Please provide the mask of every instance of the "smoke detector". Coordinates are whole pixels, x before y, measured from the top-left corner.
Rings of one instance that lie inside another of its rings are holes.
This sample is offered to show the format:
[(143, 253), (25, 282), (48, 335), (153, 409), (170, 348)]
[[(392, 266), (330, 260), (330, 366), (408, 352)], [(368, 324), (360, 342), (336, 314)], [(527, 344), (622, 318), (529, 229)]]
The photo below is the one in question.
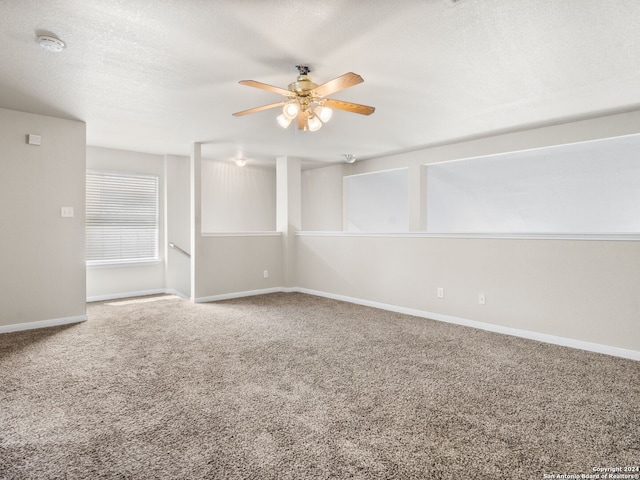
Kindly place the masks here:
[(55, 52), (61, 52), (65, 47), (65, 43), (59, 39), (51, 36), (43, 35), (37, 36), (37, 40), (41, 47), (48, 51)]

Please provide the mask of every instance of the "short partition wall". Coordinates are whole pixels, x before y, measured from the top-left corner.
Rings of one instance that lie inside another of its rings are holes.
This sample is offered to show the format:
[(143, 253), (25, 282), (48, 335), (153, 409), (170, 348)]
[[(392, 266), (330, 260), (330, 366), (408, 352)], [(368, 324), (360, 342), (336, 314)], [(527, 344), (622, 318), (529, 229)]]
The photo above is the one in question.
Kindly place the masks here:
[(282, 234), (278, 232), (237, 232), (223, 233), (203, 233), (200, 244), (200, 258), (205, 260), (196, 265), (196, 291), (194, 295), (194, 302), (205, 302), (274, 291), (279, 291), (282, 284)]
[[(474, 324), (572, 346), (640, 359), (640, 276), (640, 156), (640, 137), (628, 123), (639, 115), (621, 115), (433, 148), (350, 166), (344, 173), (343, 211), (322, 215), (321, 220), (343, 216), (344, 232), (298, 232), (297, 237), (297, 284), (301, 290), (436, 318)], [(316, 217), (322, 189), (335, 192), (335, 178), (340, 172), (331, 170), (332, 175), (307, 175), (306, 181), (318, 197), (305, 199)], [(608, 133), (612, 137), (549, 147), (550, 138), (593, 139)], [(409, 221), (395, 223), (388, 220), (408, 217)], [(471, 157), (477, 150), (486, 156)], [(314, 226), (315, 217), (304, 222)]]
[[(451, 321), (541, 340), (640, 360), (640, 323), (636, 321), (640, 307), (637, 274), (640, 269), (640, 241), (627, 241), (536, 239), (454, 238), (414, 234), (392, 235), (298, 232), (297, 237), (297, 268), (299, 289), (310, 293), (317, 292), (329, 296), (446, 321)], [(484, 296), (485, 304), (479, 302), (479, 294)], [(443, 295), (438, 297), (440, 287)]]

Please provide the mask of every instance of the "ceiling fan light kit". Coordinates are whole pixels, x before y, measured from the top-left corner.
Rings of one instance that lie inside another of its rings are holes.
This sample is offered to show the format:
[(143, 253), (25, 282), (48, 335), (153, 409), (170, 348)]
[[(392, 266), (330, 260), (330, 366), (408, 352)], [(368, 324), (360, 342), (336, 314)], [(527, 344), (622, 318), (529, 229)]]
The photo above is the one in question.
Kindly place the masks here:
[(288, 90), (252, 80), (243, 80), (238, 83), (277, 93), (288, 97), (285, 101), (234, 113), (233, 116), (240, 116), (282, 106), (282, 113), (276, 117), (278, 124), (285, 129), (296, 119), (297, 129), (305, 131), (317, 131), (332, 118), (333, 112), (332, 108), (368, 116), (375, 111), (374, 107), (331, 99), (326, 96), (363, 82), (362, 76), (349, 72), (319, 86), (313, 82), (309, 76), (310, 68), (304, 65), (296, 65), (299, 75), (296, 81), (288, 85)]

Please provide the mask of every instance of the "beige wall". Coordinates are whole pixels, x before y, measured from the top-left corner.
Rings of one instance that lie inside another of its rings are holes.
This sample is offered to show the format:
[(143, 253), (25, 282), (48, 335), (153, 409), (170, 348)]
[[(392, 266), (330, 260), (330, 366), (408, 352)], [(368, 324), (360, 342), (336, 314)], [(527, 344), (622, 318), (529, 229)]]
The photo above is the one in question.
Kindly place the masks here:
[[(274, 232), (267, 234), (232, 232), (209, 236), (203, 234), (202, 223), (202, 212), (206, 207), (202, 190), (207, 186), (202, 180), (203, 171), (208, 167), (201, 157), (201, 145), (195, 142), (192, 147), (192, 154), (189, 162), (190, 178), (190, 210), (191, 298), (196, 301), (206, 301), (230, 295), (240, 295), (255, 291), (279, 287), (282, 283), (282, 236)], [(245, 181), (254, 177), (232, 175), (241, 190)], [(269, 277), (264, 277), (264, 270), (269, 271)], [(252, 209), (251, 204), (244, 209)]]
[[(299, 235), (297, 249), (298, 286), (307, 289), (518, 329), (638, 351), (640, 345), (640, 242), (542, 239), (470, 239), (415, 237), (320, 235)], [(415, 175), (420, 173), (419, 165), (446, 160), (603, 138), (640, 132), (640, 111), (437, 147), (355, 163), (350, 173), (365, 173), (408, 166)], [(318, 169), (305, 174), (306, 195), (314, 191), (315, 198), (306, 202), (319, 202), (324, 193), (336, 191), (338, 180), (331, 175), (325, 175)], [(303, 225), (320, 224), (320, 218), (313, 209), (304, 209)], [(422, 197), (418, 188), (410, 189), (411, 207), (415, 212)], [(337, 218), (340, 213), (337, 205), (327, 204), (332, 211), (322, 215)], [(437, 299), (437, 287), (445, 288), (445, 299)], [(486, 294), (486, 305), (478, 305), (478, 293)]]
[[(85, 124), (81, 122), (0, 109), (0, 223), (2, 234), (2, 246), (0, 253), (0, 326), (23, 324), (29, 322), (85, 318), (85, 172)], [(26, 134), (42, 135), (41, 146), (26, 145)], [(61, 218), (62, 206), (74, 208), (74, 218)]]
[[(186, 251), (190, 251), (190, 161), (188, 157), (183, 157), (167, 155), (165, 159), (165, 171), (166, 197), (165, 201), (166, 223), (166, 245), (171, 242)], [(178, 250), (167, 248), (166, 253), (165, 276), (165, 287), (170, 291), (189, 298), (191, 294), (190, 275), (190, 259)]]
[(251, 166), (239, 167), (233, 163), (202, 159), (202, 232), (238, 232), (275, 231), (276, 217), (276, 176), (275, 169)]
[(640, 133), (640, 109), (632, 112), (551, 126), (538, 128), (502, 135), (432, 147), (391, 156), (356, 162), (353, 166), (352, 174), (366, 173), (380, 170), (432, 163), (442, 161), (466, 158), (556, 145), (600, 139), (624, 135)]
[(302, 229), (306, 231), (340, 231), (343, 227), (343, 178), (350, 170), (350, 165), (333, 165), (331, 166), (303, 171), (301, 177), (302, 205)]
[[(199, 300), (222, 296), (228, 294), (239, 293), (276, 288), (282, 286), (282, 235), (259, 236), (235, 235), (223, 235), (225, 236), (204, 237), (200, 239), (196, 282), (195, 299)], [(269, 272), (268, 278), (264, 278), (265, 269)]]
[(114, 298), (163, 291), (165, 282), (164, 277), (164, 259), (165, 249), (164, 228), (164, 170), (164, 156), (129, 151), (88, 146), (86, 149), (87, 169), (135, 173), (151, 174), (159, 176), (159, 219), (160, 223), (159, 244), (159, 261), (154, 263), (140, 265), (104, 266), (88, 266), (87, 271), (87, 299), (91, 301), (107, 298)]
[[(298, 236), (298, 286), (302, 288), (518, 329), (640, 351), (640, 277), (640, 243), (599, 241), (413, 238), (338, 236)], [(478, 303), (478, 293), (486, 294), (486, 306)], [(436, 297), (437, 287), (445, 288), (443, 300)]]
[[(123, 268), (104, 273), (100, 293), (169, 288), (202, 300), (245, 292), (275, 289), (285, 285), (283, 264), (293, 262), (293, 277), (288, 273), (287, 285), (346, 297), (631, 350), (640, 352), (640, 241), (620, 241), (539, 239), (435, 238), (426, 236), (298, 235), (290, 248), (283, 249), (283, 235), (230, 235), (202, 236), (199, 229), (195, 291), (190, 292), (189, 269), (177, 252), (165, 250), (169, 240), (189, 249), (192, 245), (189, 204), (190, 184), (194, 173), (187, 158), (140, 154), (85, 147), (85, 126), (81, 123), (0, 109), (1, 182), (0, 199), (6, 207), (0, 217), (6, 247), (0, 252), (0, 326), (43, 320), (84, 317), (85, 308), (84, 225), (85, 153), (91, 157), (90, 168), (126, 169), (169, 176), (166, 181), (167, 237), (161, 240), (161, 251), (168, 256), (168, 263), (146, 273)], [(342, 176), (408, 166), (416, 176), (420, 165), (438, 161), (601, 138), (640, 132), (640, 112), (623, 114), (438, 147), (357, 163), (352, 166), (334, 166), (306, 171), (301, 176), (302, 193), (298, 205), (288, 206), (294, 212), (301, 207), (303, 228), (310, 230), (339, 230), (342, 225)], [(410, 208), (417, 213), (421, 196), (419, 188), (410, 188)], [(25, 144), (26, 133), (42, 134), (42, 146), (34, 147)], [(60, 206), (74, 206), (75, 218), (60, 218)], [(486, 305), (478, 305), (478, 293), (486, 294)], [(443, 300), (436, 297), (437, 287), (446, 289)]]

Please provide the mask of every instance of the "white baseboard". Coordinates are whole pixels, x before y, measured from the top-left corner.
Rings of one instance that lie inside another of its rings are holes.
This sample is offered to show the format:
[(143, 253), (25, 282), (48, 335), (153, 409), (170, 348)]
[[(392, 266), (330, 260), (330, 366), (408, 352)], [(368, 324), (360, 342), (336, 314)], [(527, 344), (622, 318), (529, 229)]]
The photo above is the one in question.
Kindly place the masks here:
[(169, 290), (163, 288), (161, 289), (156, 289), (140, 291), (130, 292), (123, 292), (114, 294), (100, 295), (87, 297), (86, 302), (94, 302), (114, 300), (126, 298), (163, 294), (167, 293), (176, 294), (179, 296), (184, 296), (173, 291), (169, 292)]
[(78, 323), (87, 321), (87, 315), (79, 315), (81, 316), (76, 316), (36, 321), (10, 325), (0, 326), (0, 334), (35, 329), (43, 328)]
[(294, 291), (376, 308), (389, 311), (465, 326), (503, 334), (539, 341), (546, 343), (558, 345), (635, 360), (640, 360), (640, 351), (626, 349), (551, 335), (482, 322), (421, 310), (413, 309), (335, 294), (303, 288), (296, 288)]
[[(272, 288), (229, 293), (190, 299), (195, 303), (203, 303), (280, 292), (296, 292), (313, 295), (385, 310), (484, 330), (543, 342), (558, 345), (640, 361), (640, 351), (632, 350), (546, 334), (467, 319), (421, 310), (409, 308), (352, 297), (320, 291), (297, 287), (274, 287)], [(136, 292), (129, 292), (117, 294), (88, 297), (87, 302), (110, 300), (158, 294), (172, 294), (184, 298), (188, 298), (183, 294), (172, 289), (158, 289)], [(66, 323), (74, 323), (73, 319), (69, 322), (46, 324), (31, 327), (39, 322), (33, 322), (20, 329), (39, 328)], [(7, 331), (16, 331), (4, 329), (17, 326), (0, 327), (0, 333)]]
[(190, 297), (181, 292), (174, 289), (165, 289), (163, 293), (167, 294), (168, 295), (173, 295), (179, 297), (183, 299), (190, 300)]
[(264, 289), (230, 293), (211, 296), (203, 297), (198, 297), (191, 300), (195, 303), (201, 303), (212, 302), (237, 298), (259, 295), (282, 292), (285, 290), (281, 287), (274, 287), (272, 288)]

